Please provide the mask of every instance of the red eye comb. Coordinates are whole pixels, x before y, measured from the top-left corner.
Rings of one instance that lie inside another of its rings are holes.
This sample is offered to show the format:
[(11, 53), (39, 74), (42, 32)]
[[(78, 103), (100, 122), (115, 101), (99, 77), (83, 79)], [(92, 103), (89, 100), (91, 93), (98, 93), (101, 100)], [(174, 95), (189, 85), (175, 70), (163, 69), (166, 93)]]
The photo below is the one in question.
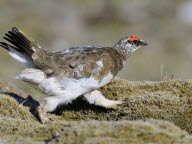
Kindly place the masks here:
[(135, 40), (140, 41), (140, 39), (136, 37), (132, 37), (128, 40), (133, 41)]

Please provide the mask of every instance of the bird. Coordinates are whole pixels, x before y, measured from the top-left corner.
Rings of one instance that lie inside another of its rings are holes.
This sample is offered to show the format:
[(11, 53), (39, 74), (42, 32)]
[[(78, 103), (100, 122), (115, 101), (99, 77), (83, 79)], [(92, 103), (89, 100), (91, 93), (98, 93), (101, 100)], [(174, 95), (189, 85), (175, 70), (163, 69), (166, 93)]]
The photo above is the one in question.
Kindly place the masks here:
[(106, 46), (77, 46), (65, 49), (55, 52), (51, 52), (44, 49), (39, 45), (31, 38), (26, 34), (14, 26), (10, 31), (7, 32), (3, 38), (9, 43), (4, 42), (0, 42), (0, 46), (8, 51), (11, 56), (22, 64), (24, 68), (21, 72), (16, 78), (30, 84), (41, 88), (47, 96), (43, 100), (40, 104), (37, 109), (38, 116), (41, 123), (45, 124), (49, 119), (47, 113), (55, 110), (59, 105), (71, 103), (74, 100), (80, 96), (82, 96), (91, 104), (107, 108), (115, 108), (123, 103), (123, 100), (110, 100), (106, 98), (98, 89), (103, 86), (109, 83), (118, 73), (124, 66), (128, 57), (142, 46), (148, 46), (147, 42), (144, 41), (134, 36), (128, 36), (124, 37), (117, 42), (114, 46), (104, 47)]

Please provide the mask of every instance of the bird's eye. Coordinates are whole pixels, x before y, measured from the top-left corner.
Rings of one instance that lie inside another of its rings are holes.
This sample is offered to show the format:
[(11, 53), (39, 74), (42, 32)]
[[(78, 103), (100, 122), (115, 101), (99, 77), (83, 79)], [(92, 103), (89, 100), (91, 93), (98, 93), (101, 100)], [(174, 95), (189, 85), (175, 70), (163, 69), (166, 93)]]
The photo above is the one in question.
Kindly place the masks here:
[(137, 40), (135, 40), (131, 41), (135, 44), (137, 43)]

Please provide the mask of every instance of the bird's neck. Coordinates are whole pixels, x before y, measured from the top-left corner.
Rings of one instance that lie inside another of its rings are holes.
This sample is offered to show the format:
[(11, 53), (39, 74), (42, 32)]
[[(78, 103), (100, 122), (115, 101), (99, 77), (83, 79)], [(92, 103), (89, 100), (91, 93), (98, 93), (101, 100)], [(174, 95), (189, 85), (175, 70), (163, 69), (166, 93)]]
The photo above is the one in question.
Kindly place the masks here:
[(133, 51), (129, 51), (128, 49), (124, 47), (118, 46), (117, 47), (116, 45), (111, 48), (113, 49), (121, 56), (124, 61), (125, 61), (129, 56), (130, 55), (134, 52)]

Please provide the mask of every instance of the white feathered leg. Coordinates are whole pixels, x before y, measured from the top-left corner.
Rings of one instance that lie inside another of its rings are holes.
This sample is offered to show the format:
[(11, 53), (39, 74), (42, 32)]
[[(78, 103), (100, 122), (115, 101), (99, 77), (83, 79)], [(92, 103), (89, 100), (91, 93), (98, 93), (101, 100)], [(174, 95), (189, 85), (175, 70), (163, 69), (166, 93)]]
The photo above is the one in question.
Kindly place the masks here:
[(45, 98), (44, 99), (40, 104), (40, 105), (37, 110), (38, 110), (38, 113), (40, 120), (43, 124), (47, 121), (49, 121), (49, 119), (47, 115), (47, 112), (51, 112), (55, 110), (60, 104), (67, 104), (71, 102), (71, 101), (75, 99), (80, 95), (74, 95), (71, 93), (65, 90), (63, 90), (63, 93), (58, 96), (49, 96)]
[(55, 96), (52, 96), (48, 97), (44, 98), (44, 99), (40, 104), (40, 105), (37, 110), (38, 111), (38, 115), (40, 120), (43, 124), (48, 121), (49, 121), (49, 118), (47, 116), (47, 112), (51, 112), (56, 109), (56, 107), (60, 104), (59, 100), (60, 99)]
[(98, 90), (94, 90), (90, 92), (84, 94), (84, 96), (89, 103), (92, 104), (93, 104), (107, 108), (115, 108), (119, 105), (123, 103), (123, 101), (119, 100), (115, 101), (117, 100), (110, 100), (106, 99), (102, 93)]

